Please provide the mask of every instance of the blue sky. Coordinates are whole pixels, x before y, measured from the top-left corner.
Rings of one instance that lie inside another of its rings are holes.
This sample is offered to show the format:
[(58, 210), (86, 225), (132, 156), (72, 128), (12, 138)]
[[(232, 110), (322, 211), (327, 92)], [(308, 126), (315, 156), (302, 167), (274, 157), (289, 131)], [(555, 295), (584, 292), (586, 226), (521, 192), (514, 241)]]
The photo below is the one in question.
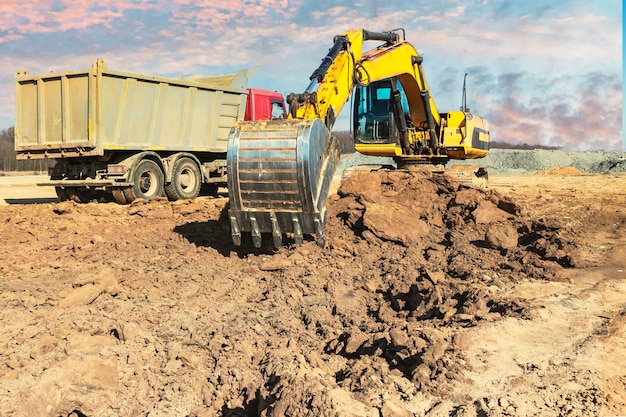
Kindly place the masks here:
[[(275, 90), (285, 94), (304, 91), (308, 84), (308, 78), (331, 46), (333, 36), (354, 28), (382, 31), (402, 27), (408, 39), (424, 57), (424, 66), (431, 90), (440, 111), (457, 110), (461, 103), (463, 73), (468, 73), (468, 104), (473, 112), (490, 120), (493, 140), (515, 143), (539, 144), (579, 150), (596, 149), (619, 150), (626, 145), (622, 138), (622, 2), (618, 0), (579, 1), (575, 0), (423, 0), (419, 2), (388, 0), (159, 0), (37, 0), (29, 2), (1, 0), (0, 8), (0, 130), (14, 125), (14, 93), (13, 76), (16, 70), (25, 70), (32, 74), (88, 68), (96, 58), (103, 58), (111, 68), (155, 75), (218, 74), (253, 66), (260, 68), (250, 81), (250, 86)], [(348, 129), (347, 109), (335, 128)]]

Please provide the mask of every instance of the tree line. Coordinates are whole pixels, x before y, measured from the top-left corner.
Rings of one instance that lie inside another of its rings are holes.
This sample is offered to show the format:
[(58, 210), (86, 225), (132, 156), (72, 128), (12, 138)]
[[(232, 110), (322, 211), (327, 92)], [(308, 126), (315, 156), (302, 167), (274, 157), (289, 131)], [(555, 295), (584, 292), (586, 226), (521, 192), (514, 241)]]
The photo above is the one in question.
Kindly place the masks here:
[(536, 144), (532, 145), (527, 143), (515, 144), (504, 142), (494, 141), (490, 141), (490, 149), (502, 149), (525, 150), (533, 150), (537, 149), (546, 150), (559, 150), (562, 148), (558, 146), (552, 146)]
[(14, 127), (10, 127), (0, 131), (0, 171), (6, 172), (11, 171), (33, 171), (46, 172), (52, 161), (48, 159), (26, 160), (17, 161), (14, 146)]

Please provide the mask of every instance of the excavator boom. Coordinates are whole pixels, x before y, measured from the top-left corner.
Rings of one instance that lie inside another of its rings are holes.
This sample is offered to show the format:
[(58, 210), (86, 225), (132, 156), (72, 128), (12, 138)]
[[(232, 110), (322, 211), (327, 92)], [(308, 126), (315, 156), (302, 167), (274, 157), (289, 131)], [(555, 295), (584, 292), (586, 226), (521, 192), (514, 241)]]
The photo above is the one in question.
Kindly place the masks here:
[[(305, 235), (314, 234), (317, 244), (324, 247), (325, 241), (323, 233), (327, 218), (325, 206), (332, 177), (340, 159), (338, 142), (330, 133), (337, 117), (350, 97), (354, 96), (353, 127), (356, 150), (364, 154), (395, 157), (398, 163), (446, 162), (449, 158), (460, 159), (481, 157), (487, 154), (490, 127), (486, 121), (465, 111), (439, 113), (429, 90), (422, 66), (423, 57), (405, 40), (402, 28), (383, 33), (358, 29), (336, 36), (327, 55), (310, 77), (310, 84), (303, 93), (287, 95), (289, 118), (285, 120), (253, 121), (239, 122), (230, 132), (227, 154), (231, 233), (235, 245), (241, 245), (243, 233), (250, 233), (255, 247), (261, 247), (263, 234), (271, 234), (275, 247), (281, 246), (284, 234), (291, 233), (297, 243), (303, 242)], [(383, 42), (371, 49), (363, 50), (365, 41)]]

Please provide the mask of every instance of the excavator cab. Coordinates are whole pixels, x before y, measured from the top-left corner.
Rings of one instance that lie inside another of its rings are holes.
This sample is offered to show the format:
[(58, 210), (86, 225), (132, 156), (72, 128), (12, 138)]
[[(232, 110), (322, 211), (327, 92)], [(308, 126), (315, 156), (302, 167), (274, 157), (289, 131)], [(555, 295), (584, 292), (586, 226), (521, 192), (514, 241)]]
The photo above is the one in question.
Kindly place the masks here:
[(396, 143), (390, 137), (393, 133), (390, 128), (390, 93), (390, 88), (385, 81), (379, 81), (369, 85), (355, 89), (354, 122), (355, 142), (367, 144), (377, 144)]
[(392, 97), (392, 79), (388, 78), (373, 82), (367, 85), (356, 87), (354, 91), (353, 122), (354, 141), (357, 151), (363, 154), (397, 156), (402, 153), (397, 126), (398, 116), (408, 118), (409, 108), (407, 99), (401, 84), (396, 82), (396, 86), (401, 98), (401, 109), (395, 109)]

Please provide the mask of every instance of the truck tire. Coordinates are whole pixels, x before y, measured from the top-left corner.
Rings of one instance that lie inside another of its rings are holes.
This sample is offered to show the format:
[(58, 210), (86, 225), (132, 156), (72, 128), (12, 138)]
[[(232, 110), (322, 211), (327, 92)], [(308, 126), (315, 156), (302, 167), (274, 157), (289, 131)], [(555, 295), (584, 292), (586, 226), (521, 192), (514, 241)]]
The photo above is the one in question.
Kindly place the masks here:
[(124, 193), (127, 203), (130, 203), (136, 199), (149, 199), (164, 196), (164, 176), (162, 171), (158, 165), (153, 160), (145, 159), (139, 162), (133, 170), (131, 178), (134, 185), (130, 187), (124, 188)]
[(113, 198), (116, 203), (123, 205), (128, 204), (128, 200), (127, 202), (124, 192), (125, 191), (121, 188), (116, 188), (118, 189), (113, 189), (111, 193)]
[(67, 199), (73, 201), (77, 203), (88, 203), (92, 201), (96, 201), (100, 199), (96, 192), (90, 190), (73, 187), (70, 188), (66, 188), (65, 192), (67, 196)]
[(62, 187), (58, 186), (56, 186), (55, 189), (55, 191), (60, 201), (67, 201), (69, 198), (66, 189)]
[(219, 187), (217, 184), (213, 183), (206, 183), (201, 185), (201, 194), (203, 195), (215, 197), (218, 196)]
[(200, 191), (202, 181), (200, 169), (197, 165), (191, 158), (183, 157), (176, 161), (172, 169), (172, 178), (171, 182), (165, 186), (165, 192), (168, 198), (173, 201), (184, 199), (193, 199), (197, 197)]

